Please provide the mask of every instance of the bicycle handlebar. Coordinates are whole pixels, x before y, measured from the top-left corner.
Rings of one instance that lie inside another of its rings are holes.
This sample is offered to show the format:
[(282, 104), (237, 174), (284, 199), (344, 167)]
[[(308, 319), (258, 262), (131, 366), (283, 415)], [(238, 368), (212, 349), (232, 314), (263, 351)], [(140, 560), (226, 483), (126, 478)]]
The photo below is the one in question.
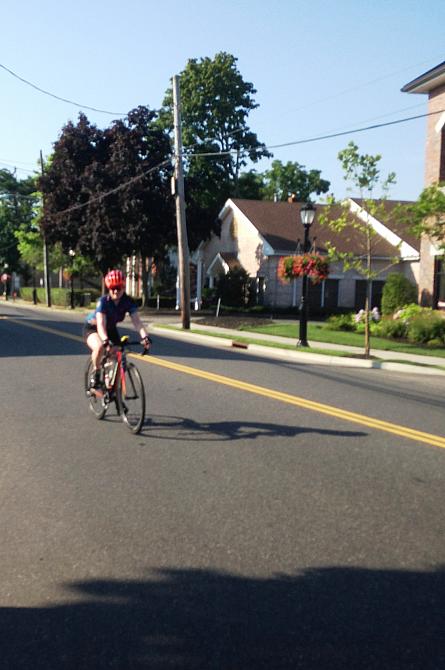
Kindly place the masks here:
[[(141, 341), (139, 340), (137, 341), (125, 340), (116, 344), (110, 343), (109, 347), (108, 352), (106, 352), (105, 356), (110, 356), (110, 351), (115, 347), (122, 351), (127, 347), (134, 346), (141, 346)], [(143, 347), (141, 356), (148, 355), (150, 350)], [(151, 338), (149, 339), (150, 345), (152, 344)]]

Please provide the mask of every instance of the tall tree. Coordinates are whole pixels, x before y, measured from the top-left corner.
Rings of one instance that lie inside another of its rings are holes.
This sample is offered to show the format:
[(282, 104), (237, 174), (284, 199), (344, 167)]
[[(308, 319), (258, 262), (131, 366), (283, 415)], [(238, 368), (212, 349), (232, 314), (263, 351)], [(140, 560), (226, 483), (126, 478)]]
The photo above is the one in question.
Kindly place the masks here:
[(238, 182), (236, 196), (240, 198), (259, 200), (265, 199), (264, 194), (265, 184), (264, 173), (257, 173), (254, 169), (246, 172), (241, 172)]
[(70, 247), (96, 259), (98, 267), (103, 271), (121, 261), (123, 256), (135, 253), (154, 255), (173, 239), (174, 229), (169, 188), (170, 164), (170, 145), (168, 135), (155, 123), (156, 113), (143, 106), (129, 112), (125, 120), (116, 121), (104, 131), (89, 123), (85, 115), (81, 114), (77, 125), (70, 123), (63, 128), (60, 138), (55, 144), (52, 159), (41, 181), (44, 198), (44, 227), (49, 239), (61, 242), (66, 252)]
[(19, 180), (14, 173), (7, 170), (0, 170), (0, 272), (6, 265), (9, 272), (22, 270), (16, 235), (18, 230), (30, 230), (37, 213), (38, 194), (36, 192), (36, 181), (34, 177), (30, 177), (24, 180)]
[[(360, 197), (363, 214), (362, 218), (352, 216), (349, 205), (346, 201), (336, 202), (333, 197), (328, 198), (329, 206), (319, 221), (337, 232), (343, 232), (348, 236), (348, 230), (352, 229), (358, 233), (358, 237), (361, 242), (361, 250), (359, 254), (350, 252), (341, 252), (333, 246), (329, 244), (330, 260), (335, 261), (342, 261), (344, 271), (353, 269), (366, 280), (366, 292), (364, 316), (365, 320), (365, 340), (364, 353), (367, 358), (370, 354), (370, 306), (372, 281), (388, 268), (376, 269), (374, 261), (374, 245), (380, 239), (371, 223), (372, 217), (382, 222), (388, 221), (389, 215), (385, 207), (385, 203), (390, 185), (395, 183), (395, 174), (391, 173), (385, 178), (381, 178), (379, 166), (381, 155), (360, 154), (358, 146), (354, 142), (350, 142), (347, 147), (338, 154), (344, 174), (344, 178), (350, 185), (348, 190), (353, 190)], [(334, 205), (340, 208), (340, 214), (336, 216), (332, 214)], [(379, 198), (375, 199), (376, 189), (380, 190)], [(398, 259), (394, 258), (388, 262), (390, 266)]]
[[(41, 225), (48, 241), (52, 243), (60, 242), (64, 250), (80, 248), (83, 242), (90, 250), (89, 215), (88, 202), (92, 196), (91, 182), (95, 164), (102, 162), (98, 154), (104, 157), (103, 134), (96, 126), (91, 124), (85, 114), (80, 114), (76, 125), (70, 121), (63, 127), (58, 140), (54, 143), (54, 152), (45, 166), (44, 175), (39, 179), (44, 203)], [(101, 191), (102, 186), (96, 182), (98, 187), (94, 192)]]
[(297, 201), (302, 202), (310, 200), (312, 194), (320, 195), (322, 193), (327, 193), (330, 186), (330, 182), (321, 178), (321, 171), (313, 169), (308, 171), (301, 165), (297, 162), (288, 162), (284, 164), (278, 160), (274, 160), (270, 169), (263, 173), (264, 182), (264, 186), (262, 190), (264, 199), (272, 200), (276, 197), (282, 201), (286, 201), (291, 194), (295, 194)]
[[(253, 97), (257, 91), (251, 82), (245, 82), (237, 67), (237, 58), (225, 52), (219, 52), (214, 58), (190, 59), (180, 76), (183, 139), (186, 158), (186, 197), (188, 208), (189, 238), (197, 240), (206, 237), (216, 225), (218, 212), (227, 197), (237, 195), (240, 170), (250, 161), (256, 162), (261, 158), (271, 155), (247, 124), (249, 113), (258, 106)], [(171, 87), (166, 93), (160, 122), (171, 131), (173, 127), (173, 98)], [(203, 152), (214, 156), (202, 156)]]

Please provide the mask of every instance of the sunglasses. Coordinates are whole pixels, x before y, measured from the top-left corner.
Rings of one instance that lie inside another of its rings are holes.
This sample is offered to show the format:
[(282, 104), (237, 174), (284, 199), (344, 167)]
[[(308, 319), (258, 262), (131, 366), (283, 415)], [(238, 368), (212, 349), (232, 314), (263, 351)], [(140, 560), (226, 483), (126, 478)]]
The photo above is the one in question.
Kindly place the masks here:
[(118, 292), (123, 291), (123, 286), (119, 286), (121, 287), (113, 287), (109, 289), (110, 291), (114, 292)]

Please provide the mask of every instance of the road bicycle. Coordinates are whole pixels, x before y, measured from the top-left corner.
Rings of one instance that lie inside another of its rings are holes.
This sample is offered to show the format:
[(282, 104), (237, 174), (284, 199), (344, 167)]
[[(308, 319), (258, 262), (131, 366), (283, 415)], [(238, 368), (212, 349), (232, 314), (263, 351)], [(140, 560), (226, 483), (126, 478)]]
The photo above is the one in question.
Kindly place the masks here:
[[(85, 392), (89, 402), (89, 408), (99, 421), (104, 418), (111, 404), (114, 403), (118, 414), (129, 429), (135, 434), (139, 433), (144, 423), (145, 416), (146, 396), (143, 382), (139, 371), (133, 363), (127, 361), (126, 348), (135, 345), (140, 345), (140, 342), (131, 342), (127, 336), (121, 336), (120, 344), (106, 351), (102, 358), (100, 366), (100, 383), (98, 388), (90, 388), (90, 381), (93, 374), (93, 365), (90, 357), (85, 370), (84, 382)], [(144, 348), (142, 355), (148, 353)]]

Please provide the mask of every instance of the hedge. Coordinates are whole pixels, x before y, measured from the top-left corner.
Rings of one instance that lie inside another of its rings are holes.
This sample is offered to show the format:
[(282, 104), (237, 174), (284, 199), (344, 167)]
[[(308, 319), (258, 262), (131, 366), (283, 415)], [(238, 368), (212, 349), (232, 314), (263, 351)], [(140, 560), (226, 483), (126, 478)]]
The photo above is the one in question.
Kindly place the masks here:
[[(51, 288), (51, 301), (53, 305), (68, 307), (71, 303), (71, 290), (66, 288)], [(82, 306), (89, 307), (92, 300), (96, 300), (100, 293), (79, 289), (74, 289), (74, 302), (75, 306)], [(37, 303), (46, 304), (46, 293), (45, 289), (41, 287), (34, 289), (31, 287), (22, 287), (20, 290), (20, 296), (23, 300), (33, 302), (33, 293), (36, 292)], [(92, 295), (93, 293), (98, 295)]]

